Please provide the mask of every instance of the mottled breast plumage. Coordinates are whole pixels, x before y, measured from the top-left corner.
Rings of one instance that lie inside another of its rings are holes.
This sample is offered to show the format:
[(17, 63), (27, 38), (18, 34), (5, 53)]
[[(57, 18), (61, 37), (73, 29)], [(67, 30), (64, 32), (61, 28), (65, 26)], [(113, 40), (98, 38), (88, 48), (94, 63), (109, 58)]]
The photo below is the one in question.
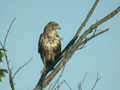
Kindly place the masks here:
[(61, 52), (61, 45), (60, 38), (57, 34), (57, 36), (53, 38), (49, 38), (44, 32), (43, 34), (41, 34), (39, 42), (39, 47), (38, 51), (41, 55), (42, 60), (45, 65), (47, 62), (48, 61), (54, 61), (58, 56)]

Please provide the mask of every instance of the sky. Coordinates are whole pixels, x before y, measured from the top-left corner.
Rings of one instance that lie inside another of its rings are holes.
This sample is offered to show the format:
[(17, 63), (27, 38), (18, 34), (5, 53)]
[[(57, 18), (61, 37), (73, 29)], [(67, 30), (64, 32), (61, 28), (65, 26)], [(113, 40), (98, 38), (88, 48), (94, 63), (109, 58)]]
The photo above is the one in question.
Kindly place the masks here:
[[(3, 40), (10, 23), (15, 16), (17, 21), (15, 21), (9, 34), (6, 46), (11, 68), (13, 73), (23, 64), (32, 57), (32, 61), (19, 72), (14, 80), (16, 90), (32, 90), (36, 85), (40, 77), (40, 72), (43, 66), (40, 56), (37, 51), (39, 37), (40, 33), (42, 33), (45, 26), (49, 21), (55, 21), (61, 26), (61, 30), (58, 32), (62, 39), (62, 49), (64, 48), (74, 35), (90, 9), (95, 1), (96, 0), (0, 0), (0, 40), (4, 41)], [(120, 68), (120, 34), (119, 36), (120, 30), (120, 13), (105, 23), (99, 26), (98, 29), (99, 31), (106, 28), (110, 28), (109, 32), (107, 32), (101, 35), (87, 43), (87, 45), (83, 49), (76, 52), (75, 53), (70, 60), (65, 66), (65, 70), (64, 71), (63, 76), (60, 81), (66, 80), (67, 83), (71, 86), (72, 90), (78, 90), (78, 85), (83, 78), (86, 72), (88, 73), (85, 81), (83, 87), (84, 90), (90, 90), (95, 82), (97, 72), (99, 72), (101, 79), (94, 90), (120, 90)], [(120, 5), (120, 0), (100, 0), (100, 1), (92, 16), (84, 30), (88, 28), (92, 24), (106, 15), (115, 9)], [(0, 84), (0, 90), (11, 90), (9, 84), (7, 73), (6, 76)], [(61, 86), (60, 90), (70, 90), (65, 84)], [(4, 60), (0, 67), (6, 68), (6, 64)], [(59, 72), (55, 80), (59, 76)]]

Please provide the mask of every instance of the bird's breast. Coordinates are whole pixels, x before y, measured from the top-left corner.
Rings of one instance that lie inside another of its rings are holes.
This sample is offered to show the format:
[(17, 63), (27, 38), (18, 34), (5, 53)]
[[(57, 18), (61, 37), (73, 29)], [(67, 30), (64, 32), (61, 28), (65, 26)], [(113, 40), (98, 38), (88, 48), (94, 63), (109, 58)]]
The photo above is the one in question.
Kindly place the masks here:
[(46, 47), (49, 51), (50, 50), (57, 47), (58, 46), (60, 42), (60, 38), (56, 37), (53, 39), (46, 38), (44, 39), (44, 43), (45, 49)]

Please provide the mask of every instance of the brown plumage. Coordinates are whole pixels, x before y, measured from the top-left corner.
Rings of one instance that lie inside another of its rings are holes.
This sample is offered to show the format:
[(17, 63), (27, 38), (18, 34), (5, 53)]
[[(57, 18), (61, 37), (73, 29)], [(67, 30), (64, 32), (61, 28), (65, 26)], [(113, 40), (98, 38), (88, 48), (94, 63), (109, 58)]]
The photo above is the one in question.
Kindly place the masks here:
[(40, 36), (39, 42), (38, 45), (38, 52), (39, 52), (42, 59), (43, 63), (44, 64), (46, 68), (52, 69), (55, 61), (57, 57), (58, 57), (61, 52), (61, 40), (57, 32), (55, 31), (61, 28), (59, 26), (57, 23), (53, 22), (50, 22), (45, 26), (44, 31)]

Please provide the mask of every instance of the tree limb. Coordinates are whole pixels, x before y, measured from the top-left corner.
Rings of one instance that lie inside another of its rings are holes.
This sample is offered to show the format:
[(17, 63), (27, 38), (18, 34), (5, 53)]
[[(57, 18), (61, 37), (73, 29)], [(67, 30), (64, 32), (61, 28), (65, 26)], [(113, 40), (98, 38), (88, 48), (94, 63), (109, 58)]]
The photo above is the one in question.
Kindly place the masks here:
[[(12, 90), (15, 90), (14, 83), (12, 75), (12, 73), (9, 62), (8, 58), (7, 53), (8, 52), (4, 51), (5, 55), (5, 58), (7, 66), (9, 76), (9, 80), (10, 86)], [(5, 46), (8, 35), (14, 22), (16, 18), (14, 18), (11, 22), (7, 31), (6, 35), (5, 36), (4, 42), (3, 44), (0, 40), (1, 47), (5, 49)]]
[(59, 90), (60, 87), (64, 84), (70, 89), (68, 90), (72, 90), (72, 89), (66, 80), (64, 80), (56, 87), (58, 88), (54, 90)]
[[(93, 35), (92, 36), (87, 38), (87, 37), (89, 34), (90, 33), (94, 31), (92, 30), (94, 30), (100, 25), (107, 21), (120, 12), (120, 6), (110, 13), (98, 21), (94, 24), (89, 27), (78, 39), (78, 37), (80, 33), (80, 32), (82, 29), (86, 24), (88, 20), (92, 14), (99, 0), (96, 0), (96, 2), (93, 6), (90, 11), (91, 13), (89, 16), (88, 14), (84, 22), (83, 23), (85, 24), (82, 24), (81, 29), (79, 28), (76, 34), (77, 38), (74, 39), (74, 38), (70, 41), (63, 51), (62, 55), (62, 59), (61, 57), (60, 60), (58, 64), (56, 63), (57, 64), (53, 71), (43, 80), (42, 84), (43, 88), (47, 86), (50, 82), (56, 75), (60, 70), (69, 60), (75, 52), (76, 51), (77, 51), (80, 46), (86, 43), (90, 40), (91, 40), (96, 37), (102, 34), (103, 34), (103, 33), (108, 31), (108, 29), (106, 29)], [(36, 86), (36, 90), (39, 90), (40, 87), (39, 84)], [(70, 43), (71, 41), (72, 43), (72, 44)]]
[(82, 90), (82, 87), (84, 83), (88, 73), (86, 72), (83, 78), (78, 85), (78, 90)]
[(54, 89), (60, 80), (63, 75), (63, 74), (65, 67), (66, 66), (64, 66), (61, 72), (61, 73), (53, 85), (51, 89), (52, 90)]
[(89, 12), (86, 17), (83, 21), (79, 28), (78, 29), (76, 33), (72, 39), (67, 45), (62, 52), (60, 57), (56, 60), (55, 65), (56, 65), (61, 58), (65, 55), (65, 52), (68, 48), (69, 50), (69, 46), (70, 48), (75, 42), (79, 36), (79, 35), (82, 30), (86, 25), (88, 21), (92, 15), (99, 1), (100, 0), (96, 0)]
[(97, 77), (92, 88), (90, 89), (93, 90), (94, 90), (94, 89), (101, 78), (100, 76), (99, 78), (99, 73), (97, 71)]

